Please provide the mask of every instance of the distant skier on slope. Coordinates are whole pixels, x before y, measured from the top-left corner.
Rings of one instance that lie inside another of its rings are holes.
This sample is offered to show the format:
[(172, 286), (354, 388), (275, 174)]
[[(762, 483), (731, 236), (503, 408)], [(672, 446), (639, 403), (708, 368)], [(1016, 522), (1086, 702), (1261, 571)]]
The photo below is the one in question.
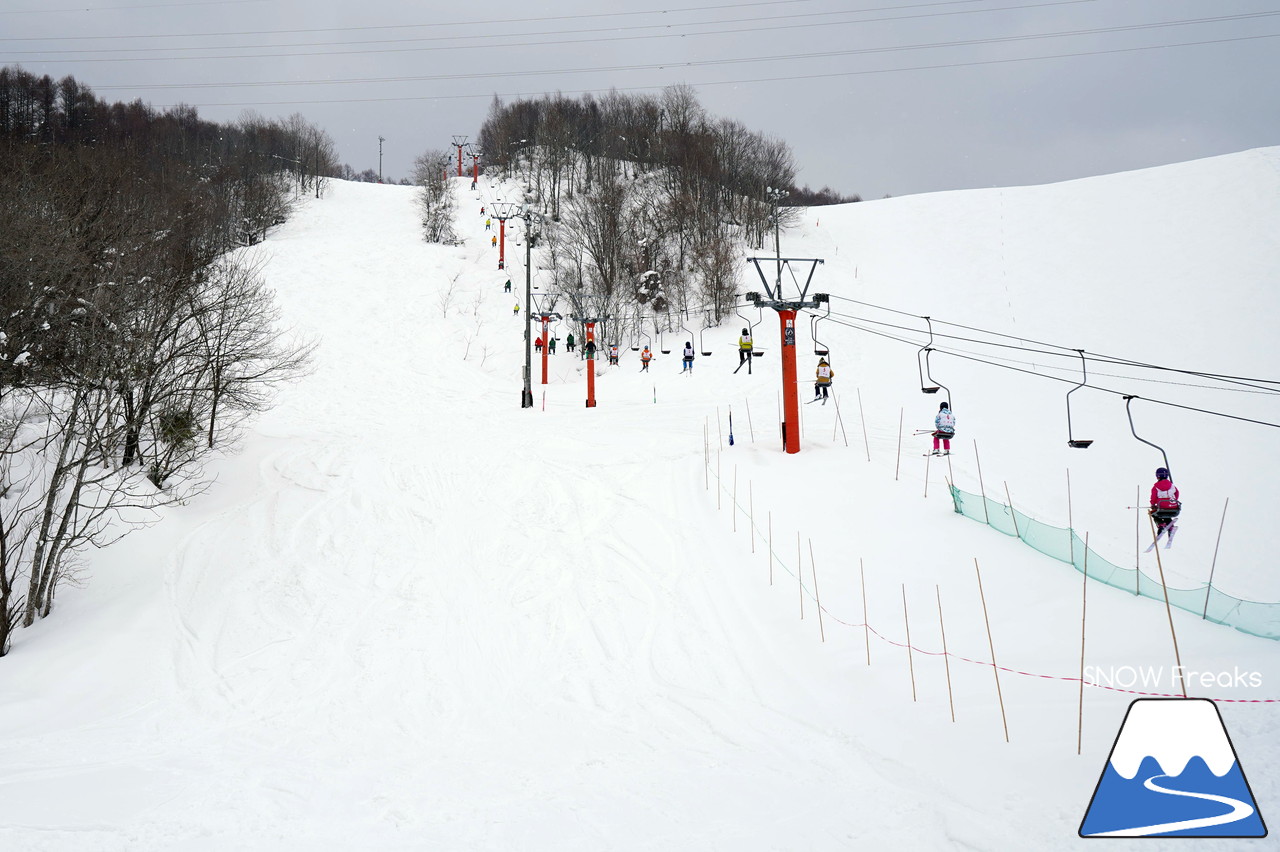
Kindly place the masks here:
[(950, 440), (954, 437), (955, 429), (955, 417), (949, 407), (949, 403), (945, 401), (940, 404), (940, 409), (935, 418), (935, 430), (933, 434), (933, 455), (950, 455)]
[(821, 396), (824, 406), (827, 399), (830, 386), (834, 376), (834, 372), (825, 358), (820, 358), (816, 371), (815, 390), (815, 399)]
[(1151, 490), (1149, 514), (1154, 521), (1157, 530), (1155, 539), (1147, 549), (1148, 552), (1154, 548), (1161, 535), (1167, 534), (1166, 549), (1170, 548), (1177, 529), (1176, 520), (1181, 511), (1179, 489), (1173, 484), (1169, 470), (1163, 466), (1155, 471), (1156, 481)]

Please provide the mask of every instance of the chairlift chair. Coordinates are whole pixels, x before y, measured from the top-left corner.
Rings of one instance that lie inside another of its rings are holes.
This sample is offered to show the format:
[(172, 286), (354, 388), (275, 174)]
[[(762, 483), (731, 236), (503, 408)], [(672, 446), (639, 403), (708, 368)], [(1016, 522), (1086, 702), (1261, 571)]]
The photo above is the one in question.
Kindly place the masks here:
[(815, 303), (820, 303), (825, 302), (827, 305), (827, 312), (824, 316), (813, 315), (811, 318), (811, 336), (814, 342), (815, 349), (814, 352), (816, 356), (823, 358), (828, 358), (830, 354), (830, 348), (822, 343), (817, 335), (817, 326), (820, 321), (829, 317), (831, 312), (828, 294), (815, 294), (814, 299)]
[(751, 353), (752, 357), (763, 357), (764, 352), (759, 347), (755, 345), (755, 328), (763, 319), (763, 309), (760, 307), (757, 293), (755, 299), (752, 298), (752, 294), (746, 294), (748, 301), (752, 303), (757, 307), (758, 313), (758, 319), (754, 322), (751, 321), (738, 310), (735, 307), (735, 312), (748, 326), (749, 332), (753, 342), (753, 347)]
[(658, 329), (659, 341), (659, 351), (663, 354), (670, 354), (671, 350), (665, 347), (665, 339), (664, 332), (660, 329)]
[(699, 331), (699, 346), (702, 356), (708, 357), (714, 354), (708, 348), (705, 343), (704, 336), (705, 331), (710, 325), (710, 312), (707, 310), (704, 324)]
[[(928, 394), (936, 394), (941, 388), (940, 384), (926, 385), (926, 381), (925, 377), (927, 368), (928, 354), (935, 350), (932, 349), (933, 335), (930, 317), (922, 317), (926, 322), (928, 326), (929, 339), (925, 346), (920, 349), (917, 354), (918, 370), (920, 376), (921, 392)], [(931, 375), (929, 380), (932, 381)]]
[(1080, 356), (1082, 363), (1082, 382), (1066, 393), (1066, 400), (1068, 427), (1069, 435), (1068, 446), (1072, 448), (1086, 449), (1094, 442), (1090, 439), (1075, 439), (1072, 431), (1071, 418), (1070, 395), (1087, 384), (1087, 364), (1082, 348), (1076, 350)]
[(1143, 438), (1138, 435), (1134, 426), (1131, 409), (1131, 401), (1136, 398), (1141, 398), (1134, 395), (1126, 395), (1122, 398), (1126, 401), (1126, 411), (1130, 424), (1132, 433), (1137, 440), (1155, 448), (1161, 452), (1163, 460), (1163, 467), (1169, 471), (1169, 479), (1173, 481), (1172, 471), (1167, 454), (1163, 448)]

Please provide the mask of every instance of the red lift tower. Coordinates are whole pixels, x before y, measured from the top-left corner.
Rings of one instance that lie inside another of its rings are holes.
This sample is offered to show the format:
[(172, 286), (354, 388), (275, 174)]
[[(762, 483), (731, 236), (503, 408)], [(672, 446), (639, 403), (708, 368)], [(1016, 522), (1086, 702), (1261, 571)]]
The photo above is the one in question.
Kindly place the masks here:
[[(817, 266), (825, 262), (821, 258), (771, 258), (750, 258), (761, 278), (767, 297), (757, 292), (748, 292), (743, 296), (758, 307), (770, 307), (777, 311), (780, 322), (780, 339), (782, 370), (782, 390), (784, 417), (782, 435), (785, 452), (792, 454), (800, 452), (799, 409), (796, 358), (796, 317), (799, 310), (816, 307), (828, 300), (827, 294), (815, 294), (808, 299), (808, 289)], [(784, 269), (788, 270), (798, 292), (797, 298), (783, 298), (782, 273)], [(772, 285), (761, 264), (763, 262), (776, 263), (777, 270)], [(794, 265), (809, 264), (809, 269), (802, 285), (796, 274)]]
[(498, 245), (499, 249), (498, 270), (505, 269), (505, 222), (509, 219), (519, 217), (520, 205), (512, 202), (498, 202), (492, 203), (493, 217), (499, 220), (500, 225)]
[(457, 150), (457, 177), (463, 177), (462, 154), (467, 138), (465, 135), (454, 135), (452, 144)]

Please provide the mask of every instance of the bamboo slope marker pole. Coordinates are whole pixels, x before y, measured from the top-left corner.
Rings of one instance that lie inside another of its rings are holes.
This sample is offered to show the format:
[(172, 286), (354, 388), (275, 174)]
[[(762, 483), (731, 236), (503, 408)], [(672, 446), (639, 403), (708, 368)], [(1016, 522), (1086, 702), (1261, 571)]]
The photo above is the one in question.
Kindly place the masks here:
[(754, 443), (754, 433), (751, 416), (749, 404), (749, 397), (746, 401), (746, 408), (748, 420), (750, 434), (752, 443)]
[(704, 420), (704, 482), (705, 490), (709, 490), (709, 468), (710, 464), (709, 453), (709, 439), (706, 422)]
[(978, 561), (975, 556), (974, 561), (984, 616), (984, 621), (989, 642), (989, 647), (992, 658), (992, 664), (996, 685), (1004, 732), (1006, 742), (1009, 743), (1009, 736), (1005, 709), (999, 677), (999, 668), (994, 649), (994, 645), (985, 598)]
[(1082, 754), (1083, 697), (1084, 690), (1085, 647), (1086, 635), (1085, 627), (1086, 623), (1088, 575), (1087, 571), (1088, 551), (1088, 541), (1089, 535), (1086, 531), (1083, 575), (1081, 633), (1081, 652), (1079, 682), (1078, 715), (1077, 754)]
[(895, 481), (898, 481), (899, 477), (901, 455), (902, 435), (904, 408), (900, 408), (900, 417), (898, 435), (897, 454), (897, 458), (895, 466)]
[(738, 468), (736, 462), (734, 468), (732, 498), (731, 510), (732, 514), (732, 531), (736, 533), (737, 496), (737, 472)]
[(723, 426), (720, 415), (719, 409), (718, 405), (716, 409), (717, 413), (717, 424), (719, 436), (720, 449), (724, 450)]
[(718, 449), (716, 454), (717, 466), (717, 511), (721, 510), (722, 506), (722, 497), (721, 497), (723, 489), (722, 485), (721, 468), (721, 453)]
[(751, 552), (755, 554), (754, 535), (754, 511), (753, 488), (753, 483), (750, 479), (748, 483), (749, 503), (749, 532), (751, 544)]
[(1068, 526), (1069, 548), (1071, 563), (1074, 567), (1074, 531), (1072, 507), (1071, 485), (1069, 468), (1067, 468), (1066, 473), (1068, 508)]
[(867, 603), (865, 583), (865, 570), (863, 560), (860, 556), (860, 571), (864, 625), (864, 634), (866, 646), (866, 653), (867, 665), (871, 666), (869, 634), (870, 632), (867, 610)]
[[(1160, 579), (1175, 655), (1176, 670), (1178, 674), (1183, 698), (1187, 698), (1186, 684), (1180, 659), (1180, 655), (1168, 595), (1168, 591), (1159, 551), (1159, 547), (1155, 545), (1154, 549), (1156, 556)], [(1153, 538), (1153, 543), (1157, 544), (1155, 527), (1153, 517), (1150, 521)]]
[(821, 642), (825, 643), (825, 633), (822, 616), (822, 610), (816, 575), (816, 562), (815, 564), (811, 537), (808, 542), (809, 546), (811, 562), (811, 571), (813, 579), (815, 594), (815, 603), (817, 610), (820, 629)]
[(932, 455), (925, 455), (926, 461), (926, 466), (924, 488), (924, 497), (927, 498), (927, 494), (929, 481), (929, 468)]
[(804, 595), (802, 575), (801, 535), (797, 530), (797, 568), (796, 572), (798, 581), (800, 608), (800, 620), (804, 620)]
[[(1141, 544), (1140, 529), (1140, 516), (1139, 511), (1135, 508), (1135, 586), (1134, 593), (1137, 597), (1140, 593), (1140, 578), (1141, 574), (1140, 563), (1140, 548)], [(1141, 507), (1141, 485), (1137, 490), (1137, 494), (1134, 507)]]
[(913, 651), (911, 642), (905, 585), (906, 584), (902, 584), (902, 594), (905, 630), (906, 630), (907, 650), (908, 659), (911, 684), (912, 688), (913, 702), (918, 700), (917, 695), (916, 684), (914, 676)]
[(844, 445), (848, 448), (848, 441), (843, 422), (839, 404), (838, 394), (833, 393), (832, 398), (834, 401), (837, 415), (836, 420), (836, 425), (833, 429), (833, 436), (832, 441), (834, 444), (837, 428), (844, 436)]
[(985, 487), (983, 480), (977, 443), (975, 438), (974, 442), (975, 460), (977, 467), (981, 492), (982, 503), (984, 510), (984, 517), (987, 524), (990, 525), (989, 510), (987, 504), (987, 499), (985, 493)]
[(1005, 480), (1004, 485), (1006, 491), (1006, 495), (1009, 502), (1008, 505), (1015, 529), (1015, 536), (1022, 539), (1018, 526), (1016, 516), (1016, 512), (1013, 506), (1007, 482)]
[[(869, 446), (869, 441), (860, 389), (858, 387), (858, 396), (860, 415), (864, 437), (864, 444), (868, 462), (871, 461)], [(847, 435), (845, 441), (847, 447)]]
[(771, 510), (768, 510), (768, 553), (769, 575), (769, 582), (772, 587), (773, 584), (773, 561), (772, 556), (773, 552), (772, 541), (772, 533)]
[(945, 623), (943, 617), (943, 612), (939, 586), (935, 585), (937, 600), (939, 619), (943, 648), (943, 654), (946, 676), (951, 719), (953, 723), (956, 721), (955, 716), (954, 701), (951, 677), (949, 663), (949, 655), (945, 633)]
[(1229, 497), (1224, 503), (1224, 508), (1211, 564), (1211, 568), (1206, 593), (1204, 610), (1202, 614), (1202, 620), (1207, 619), (1207, 612), (1214, 575), (1216, 568), (1216, 563), (1227, 510), (1229, 503)]

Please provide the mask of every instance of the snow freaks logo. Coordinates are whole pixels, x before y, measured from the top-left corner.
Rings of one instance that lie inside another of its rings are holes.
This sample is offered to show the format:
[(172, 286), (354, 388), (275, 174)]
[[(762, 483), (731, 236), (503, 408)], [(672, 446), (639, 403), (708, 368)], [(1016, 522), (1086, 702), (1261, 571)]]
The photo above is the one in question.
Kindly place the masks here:
[(1081, 837), (1214, 837), (1259, 838), (1268, 834), (1215, 703), (1207, 699), (1140, 699), (1132, 701), (1078, 832)]
[(1167, 688), (1172, 691), (1181, 689), (1182, 685), (1207, 689), (1214, 687), (1229, 688), (1261, 688), (1264, 682), (1261, 673), (1256, 671), (1244, 671), (1235, 666), (1231, 670), (1209, 671), (1192, 670), (1182, 666), (1137, 666), (1126, 665), (1116, 667), (1086, 666), (1084, 670), (1085, 685), (1131, 689), (1138, 687), (1146, 689)]

